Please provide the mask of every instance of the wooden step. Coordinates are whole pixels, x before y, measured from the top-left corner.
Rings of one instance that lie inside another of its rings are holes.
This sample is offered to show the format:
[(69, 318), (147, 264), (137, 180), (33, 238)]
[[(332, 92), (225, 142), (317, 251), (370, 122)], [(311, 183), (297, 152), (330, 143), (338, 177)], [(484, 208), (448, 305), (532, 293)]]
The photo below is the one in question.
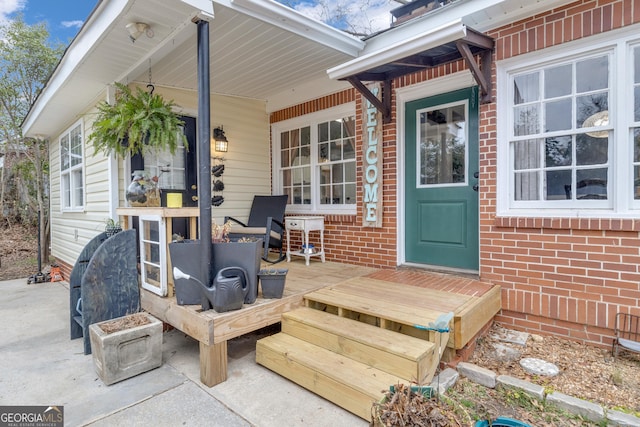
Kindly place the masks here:
[(372, 404), (379, 401), (383, 396), (383, 391), (402, 380), (397, 377), (344, 356), (283, 333), (280, 333), (258, 340), (256, 344), (256, 362), (366, 420), (370, 420)]
[(305, 294), (305, 304), (309, 307), (336, 314), (343, 317), (347, 317), (397, 332), (436, 343), (442, 342), (449, 343), (449, 333), (440, 335), (435, 332), (417, 328), (417, 326), (427, 326), (445, 312), (425, 308), (407, 303), (402, 303), (385, 298), (376, 299), (367, 294), (368, 290), (364, 287), (356, 292), (338, 285)]
[(282, 315), (282, 332), (383, 371), (408, 381), (427, 383), (433, 378), (439, 359), (437, 355), (437, 346), (431, 342), (376, 327), (368, 324), (309, 308), (300, 308)]

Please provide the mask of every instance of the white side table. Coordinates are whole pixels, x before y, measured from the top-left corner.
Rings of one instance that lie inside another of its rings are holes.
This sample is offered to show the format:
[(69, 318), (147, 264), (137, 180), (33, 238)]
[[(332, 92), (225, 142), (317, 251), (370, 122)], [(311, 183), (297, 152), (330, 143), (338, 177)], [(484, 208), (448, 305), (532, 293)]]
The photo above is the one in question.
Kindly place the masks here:
[[(291, 256), (292, 255), (305, 257), (306, 265), (309, 265), (309, 259), (313, 256), (320, 256), (323, 263), (325, 262), (324, 241), (324, 216), (292, 216), (285, 218), (285, 224), (287, 239), (287, 262), (290, 262)], [(304, 253), (301, 251), (290, 251), (290, 230), (299, 230), (304, 232), (304, 247), (308, 247), (309, 243), (309, 231), (320, 231), (320, 250), (313, 253)]]

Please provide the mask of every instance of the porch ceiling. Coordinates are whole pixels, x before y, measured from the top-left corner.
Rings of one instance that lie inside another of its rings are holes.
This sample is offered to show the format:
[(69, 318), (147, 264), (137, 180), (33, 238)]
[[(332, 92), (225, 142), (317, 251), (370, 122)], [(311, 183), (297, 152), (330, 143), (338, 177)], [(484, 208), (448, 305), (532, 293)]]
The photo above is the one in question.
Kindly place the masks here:
[[(23, 124), (25, 136), (50, 136), (60, 130), (61, 122), (69, 124), (78, 119), (77, 112), (84, 111), (103, 97), (106, 86), (116, 81), (127, 83), (149, 83), (149, 67), (153, 85), (197, 91), (197, 47), (196, 26), (191, 20), (203, 10), (215, 16), (210, 21), (210, 36), (211, 88), (213, 93), (266, 100), (309, 80), (326, 78), (326, 69), (353, 58), (365, 46), (362, 41), (339, 31), (311, 20), (271, 0), (102, 0), (98, 5), (70, 46)], [(154, 33), (152, 38), (142, 35), (134, 42), (130, 41), (126, 26), (129, 22), (143, 22), (149, 24)]]

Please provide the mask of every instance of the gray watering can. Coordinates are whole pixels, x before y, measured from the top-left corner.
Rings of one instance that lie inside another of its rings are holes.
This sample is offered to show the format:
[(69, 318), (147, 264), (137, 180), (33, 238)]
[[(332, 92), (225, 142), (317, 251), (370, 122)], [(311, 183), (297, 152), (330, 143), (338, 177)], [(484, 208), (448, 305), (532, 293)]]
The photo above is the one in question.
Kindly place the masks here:
[(216, 312), (223, 312), (235, 310), (242, 308), (243, 303), (248, 291), (248, 276), (246, 271), (240, 267), (227, 267), (220, 270), (215, 276), (212, 287), (208, 287), (195, 277), (189, 275), (174, 267), (173, 272), (176, 279), (181, 278), (193, 280), (201, 286), (201, 290), (203, 294), (211, 304)]

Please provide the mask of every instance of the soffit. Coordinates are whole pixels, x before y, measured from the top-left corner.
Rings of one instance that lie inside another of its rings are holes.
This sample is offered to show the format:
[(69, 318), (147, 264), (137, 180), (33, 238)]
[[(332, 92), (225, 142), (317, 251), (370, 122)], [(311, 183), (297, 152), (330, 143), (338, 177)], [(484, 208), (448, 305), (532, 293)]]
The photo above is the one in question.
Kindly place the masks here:
[[(149, 83), (149, 67), (153, 85), (197, 91), (197, 26), (191, 21), (199, 11), (182, 1), (152, 0), (111, 0), (100, 3), (70, 47), (24, 123), (26, 136), (48, 136), (60, 131), (61, 122), (68, 126), (78, 119), (78, 114), (103, 99), (106, 86), (116, 81), (124, 83)], [(324, 43), (312, 40), (310, 36), (289, 30), (282, 25), (275, 25), (266, 18), (246, 13), (229, 0), (213, 1), (214, 18), (210, 20), (210, 79), (212, 93), (265, 100), (306, 81), (326, 77), (326, 69), (353, 58), (346, 48), (333, 48)], [(125, 25), (131, 22), (144, 22), (150, 25), (154, 33), (152, 39), (143, 34), (133, 43), (129, 38)], [(332, 29), (321, 28), (329, 35), (357, 50), (364, 46), (363, 42)], [(105, 16), (107, 8), (112, 8), (109, 24), (100, 29), (96, 21)], [(275, 15), (282, 11), (278, 5)], [(242, 1), (251, 4), (254, 0)]]

